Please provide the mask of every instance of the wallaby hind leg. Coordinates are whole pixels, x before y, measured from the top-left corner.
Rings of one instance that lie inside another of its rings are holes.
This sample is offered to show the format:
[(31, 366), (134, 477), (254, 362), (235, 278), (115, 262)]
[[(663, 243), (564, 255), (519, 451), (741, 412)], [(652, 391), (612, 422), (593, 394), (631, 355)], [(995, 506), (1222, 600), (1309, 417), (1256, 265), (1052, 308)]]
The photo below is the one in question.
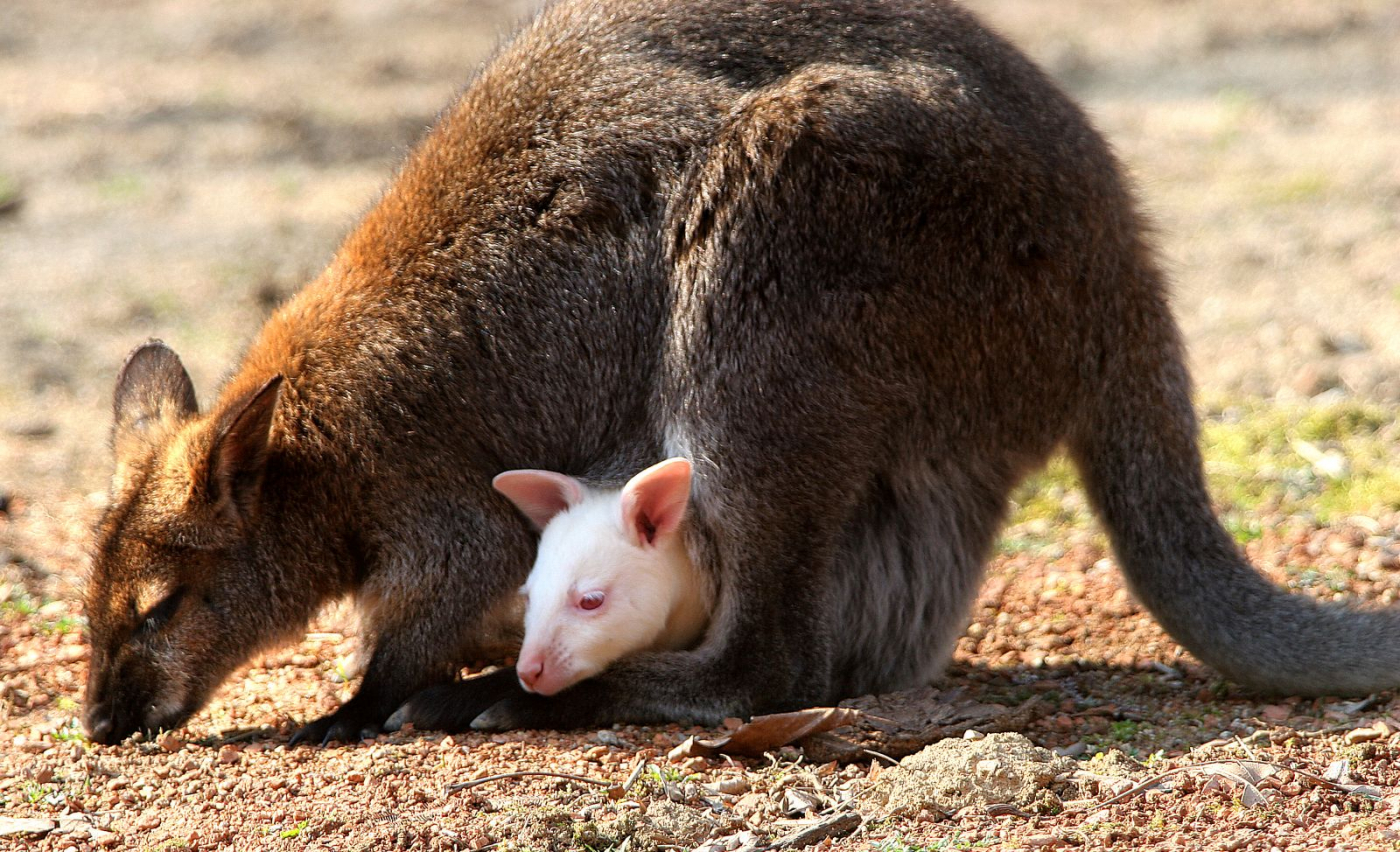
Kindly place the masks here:
[(507, 667), (496, 671), (455, 682), (438, 684), (427, 688), (414, 695), (389, 717), (382, 728), (387, 731), (398, 731), (406, 724), (412, 723), (418, 730), (435, 730), (453, 733), (470, 729), (472, 721), (492, 706), (509, 698), (525, 696), (514, 667)]
[(877, 480), (845, 532), (835, 574), (838, 621), (843, 627), (837, 667), (842, 696), (909, 688), (930, 682), (941, 673), (965, 627), (984, 572), (984, 566), (1007, 505), (1006, 494), (1017, 472), (986, 461), (950, 453), (934, 461), (912, 459)]

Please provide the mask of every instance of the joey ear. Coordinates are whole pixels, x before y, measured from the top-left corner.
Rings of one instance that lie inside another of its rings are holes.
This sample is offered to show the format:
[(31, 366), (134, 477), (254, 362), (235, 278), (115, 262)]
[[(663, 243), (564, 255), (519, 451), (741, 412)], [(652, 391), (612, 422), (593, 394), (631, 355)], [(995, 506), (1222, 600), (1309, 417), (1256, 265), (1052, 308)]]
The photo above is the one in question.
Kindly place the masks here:
[(693, 466), (687, 459), (678, 457), (666, 460), (637, 474), (624, 486), (621, 503), (623, 528), (638, 546), (654, 545), (662, 538), (677, 532), (689, 502)]
[(556, 472), (526, 469), (507, 471), (497, 475), (492, 482), (494, 488), (513, 502), (520, 511), (527, 516), (536, 528), (542, 530), (554, 516), (580, 502), (583, 496), (582, 486), (576, 479)]
[(213, 442), (209, 453), (206, 477), (210, 496), (221, 512), (232, 521), (241, 524), (254, 509), (262, 481), (271, 441), (272, 422), (284, 377), (279, 374), (266, 381), (259, 389), (233, 405), (217, 420)]
[(119, 445), (128, 437), (140, 436), (157, 423), (167, 419), (178, 423), (197, 414), (197, 403), (193, 384), (178, 355), (160, 340), (150, 340), (133, 350), (128, 356), (118, 376), (114, 394), (114, 442)]

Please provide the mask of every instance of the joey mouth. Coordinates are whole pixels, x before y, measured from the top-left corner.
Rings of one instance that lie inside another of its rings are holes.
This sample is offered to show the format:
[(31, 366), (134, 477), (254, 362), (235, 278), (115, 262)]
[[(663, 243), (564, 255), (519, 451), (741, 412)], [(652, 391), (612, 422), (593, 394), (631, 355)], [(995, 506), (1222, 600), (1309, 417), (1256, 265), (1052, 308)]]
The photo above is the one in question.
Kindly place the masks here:
[(525, 650), (517, 662), (516, 670), (520, 684), (526, 691), (547, 697), (553, 696), (600, 672), (601, 668), (579, 665), (577, 658), (550, 652), (532, 654)]

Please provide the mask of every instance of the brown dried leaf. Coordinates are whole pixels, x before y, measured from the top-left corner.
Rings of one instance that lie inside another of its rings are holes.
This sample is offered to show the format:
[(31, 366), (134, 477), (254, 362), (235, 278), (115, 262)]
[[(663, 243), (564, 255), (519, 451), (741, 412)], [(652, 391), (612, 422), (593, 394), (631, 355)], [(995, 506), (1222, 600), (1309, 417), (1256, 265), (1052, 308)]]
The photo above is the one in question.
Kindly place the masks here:
[(861, 711), (850, 708), (826, 707), (756, 717), (741, 726), (730, 735), (711, 740), (699, 740), (692, 737), (675, 750), (690, 756), (711, 756), (722, 753), (756, 757), (809, 736), (852, 724), (861, 717)]
[(809, 812), (816, 812), (826, 806), (822, 798), (811, 792), (789, 788), (784, 791), (782, 808), (788, 817), (799, 817)]
[(1255, 807), (1268, 802), (1268, 797), (1257, 786), (1262, 780), (1278, 773), (1282, 767), (1276, 765), (1257, 761), (1238, 760), (1236, 761), (1223, 761), (1202, 765), (1198, 768), (1203, 775), (1227, 779), (1241, 787), (1240, 800), (1245, 807)]

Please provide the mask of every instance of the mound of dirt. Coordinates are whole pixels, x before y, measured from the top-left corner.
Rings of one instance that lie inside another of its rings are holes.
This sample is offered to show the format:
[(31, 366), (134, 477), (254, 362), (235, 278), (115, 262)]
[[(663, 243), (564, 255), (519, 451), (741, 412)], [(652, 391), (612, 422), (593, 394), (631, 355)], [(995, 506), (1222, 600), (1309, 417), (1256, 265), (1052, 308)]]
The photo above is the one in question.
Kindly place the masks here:
[(929, 811), (950, 815), (968, 807), (986, 808), (995, 805), (1009, 805), (1026, 812), (1047, 813), (1058, 811), (1063, 803), (1053, 789), (1064, 782), (1075, 770), (1075, 762), (1035, 745), (1023, 735), (1015, 733), (995, 733), (978, 738), (948, 739), (931, 745), (881, 775), (879, 791), (874, 794), (894, 815), (909, 815)]

